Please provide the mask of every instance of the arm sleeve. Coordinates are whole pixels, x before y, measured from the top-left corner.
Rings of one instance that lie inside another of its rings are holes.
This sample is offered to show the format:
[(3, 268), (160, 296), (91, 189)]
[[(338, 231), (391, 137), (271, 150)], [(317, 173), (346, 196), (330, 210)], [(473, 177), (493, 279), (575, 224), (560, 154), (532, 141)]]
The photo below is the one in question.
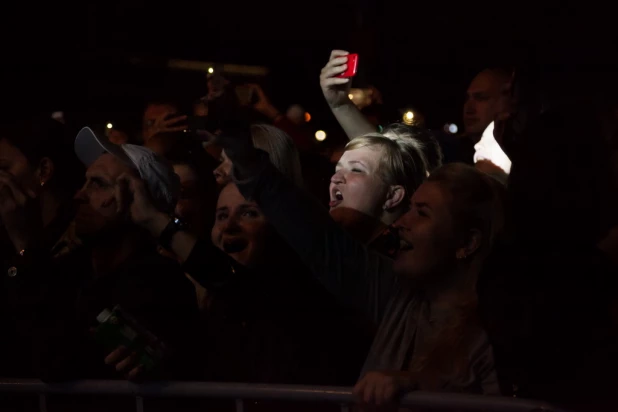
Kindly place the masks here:
[[(392, 260), (371, 251), (364, 245), (353, 238), (332, 220), (328, 212), (306, 193), (283, 176), (270, 164), (265, 156), (261, 156), (261, 162), (254, 163), (253, 171), (243, 170), (241, 175), (253, 177), (236, 183), (244, 196), (257, 202), (269, 221), (278, 232), (297, 253), (319, 281), (344, 304), (360, 310), (369, 315), (373, 321), (379, 322), (389, 300), (397, 286), (397, 282), (392, 270)], [(240, 172), (235, 163), (235, 177)]]

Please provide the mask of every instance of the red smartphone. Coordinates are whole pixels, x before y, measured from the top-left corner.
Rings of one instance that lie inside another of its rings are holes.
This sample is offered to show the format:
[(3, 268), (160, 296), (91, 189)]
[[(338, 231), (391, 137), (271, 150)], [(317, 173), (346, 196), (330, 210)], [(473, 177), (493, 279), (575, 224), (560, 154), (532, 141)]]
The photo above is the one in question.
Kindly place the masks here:
[(343, 78), (349, 78), (355, 76), (357, 72), (358, 60), (358, 54), (348, 54), (347, 57), (347, 70), (336, 77)]

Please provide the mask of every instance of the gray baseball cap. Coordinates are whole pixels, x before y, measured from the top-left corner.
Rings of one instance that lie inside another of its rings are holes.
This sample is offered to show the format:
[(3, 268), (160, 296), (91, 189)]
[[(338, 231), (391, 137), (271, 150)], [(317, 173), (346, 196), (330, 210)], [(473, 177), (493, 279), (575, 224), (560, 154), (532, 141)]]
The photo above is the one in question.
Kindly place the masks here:
[(179, 178), (174, 172), (170, 164), (164, 159), (149, 149), (142, 146), (128, 144), (118, 145), (111, 143), (102, 133), (96, 134), (90, 127), (84, 127), (78, 132), (74, 144), (75, 153), (81, 162), (88, 167), (102, 155), (106, 153), (111, 154), (131, 168), (136, 169), (148, 189), (154, 204), (159, 210), (169, 213), (173, 212), (180, 193), (180, 183)]

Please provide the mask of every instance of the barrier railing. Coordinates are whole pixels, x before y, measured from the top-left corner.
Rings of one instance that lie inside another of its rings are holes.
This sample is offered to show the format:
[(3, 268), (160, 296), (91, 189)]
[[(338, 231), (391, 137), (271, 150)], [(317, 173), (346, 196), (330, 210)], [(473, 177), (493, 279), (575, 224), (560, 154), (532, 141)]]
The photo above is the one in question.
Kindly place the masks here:
[[(144, 412), (143, 397), (188, 398), (225, 398), (235, 401), (237, 412), (243, 412), (245, 399), (311, 402), (327, 402), (341, 405), (341, 412), (349, 412), (349, 405), (356, 403), (350, 387), (333, 387), (228, 383), (192, 382), (163, 382), (136, 384), (126, 381), (81, 381), (49, 384), (35, 380), (0, 380), (0, 393), (38, 394), (40, 412), (47, 412), (46, 394), (128, 395), (135, 396), (137, 412)], [(563, 410), (543, 402), (514, 398), (420, 392), (412, 392), (401, 399), (401, 405), (406, 407), (429, 408), (433, 410), (444, 411), (452, 410), (463, 411), (508, 412), (530, 412), (534, 411), (561, 412)]]

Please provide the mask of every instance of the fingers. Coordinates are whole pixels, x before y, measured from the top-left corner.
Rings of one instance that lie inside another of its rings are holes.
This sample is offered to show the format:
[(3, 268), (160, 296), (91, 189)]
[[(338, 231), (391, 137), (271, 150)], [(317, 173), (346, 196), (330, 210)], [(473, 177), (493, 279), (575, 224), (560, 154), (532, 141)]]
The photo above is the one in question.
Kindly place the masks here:
[(323, 80), (321, 83), (322, 87), (330, 87), (344, 84), (349, 83), (350, 79), (351, 78), (341, 78), (333, 77)]
[(372, 404), (378, 406), (382, 406), (394, 402), (398, 392), (402, 389), (396, 378), (387, 374), (376, 372), (369, 372), (364, 378), (360, 380), (354, 388), (353, 393), (361, 403)]
[(166, 128), (173, 125), (178, 124), (178, 123), (187, 119), (187, 115), (180, 115), (182, 116), (178, 116), (167, 119), (164, 119), (161, 123), (162, 128)]
[(129, 356), (125, 358), (116, 364), (115, 369), (119, 372), (123, 372), (126, 370), (130, 370), (129, 374), (130, 373), (136, 368), (140, 366), (136, 365), (138, 361), (138, 357), (136, 352), (132, 352)]
[(349, 52), (341, 50), (332, 50), (331, 52), (330, 59), (328, 60), (332, 60), (337, 57), (343, 56), (347, 56), (349, 53)]
[(328, 78), (339, 74), (344, 72), (347, 68), (347, 57), (340, 57), (330, 60), (322, 70), (321, 73), (321, 78)]
[(399, 389), (395, 384), (391, 382), (390, 384), (386, 385), (383, 389), (381, 394), (382, 398), (381, 404), (386, 404), (391, 403), (395, 400), (395, 396), (396, 396)]
[(369, 372), (360, 380), (354, 388), (353, 392), (360, 402), (367, 403), (372, 403), (374, 398), (375, 386), (375, 377), (373, 372)]
[(182, 126), (168, 127), (164, 127), (158, 130), (157, 133), (163, 133), (176, 132), (180, 132), (188, 129), (188, 125), (180, 125)]
[(136, 194), (140, 194), (145, 193), (145, 189), (144, 182), (140, 179), (128, 173), (124, 173), (118, 177), (117, 181), (121, 181), (125, 183), (129, 193)]
[(385, 378), (383, 378), (377, 381), (376, 382), (376, 383), (374, 391), (374, 399), (375, 405), (380, 406), (386, 403), (387, 402), (385, 398), (386, 387), (388, 386), (388, 383)]
[(252, 91), (256, 93), (261, 97), (264, 96), (264, 92), (260, 85), (252, 83), (250, 84), (248, 84), (248, 85), (251, 90)]
[(375, 398), (376, 386), (376, 382), (373, 380), (369, 380), (364, 390), (362, 398), (361, 398), (363, 402), (367, 404), (371, 404), (374, 403)]
[(109, 354), (105, 359), (105, 364), (110, 365), (118, 363), (118, 362), (127, 357), (129, 353), (128, 349), (124, 346), (119, 346), (119, 347)]
[(142, 373), (143, 369), (143, 367), (142, 365), (138, 365), (138, 366), (132, 369), (127, 375), (127, 379), (132, 380), (137, 380)]
[(366, 385), (367, 385), (367, 379), (368, 378), (364, 377), (354, 386), (353, 391), (353, 395), (359, 399), (362, 399)]

